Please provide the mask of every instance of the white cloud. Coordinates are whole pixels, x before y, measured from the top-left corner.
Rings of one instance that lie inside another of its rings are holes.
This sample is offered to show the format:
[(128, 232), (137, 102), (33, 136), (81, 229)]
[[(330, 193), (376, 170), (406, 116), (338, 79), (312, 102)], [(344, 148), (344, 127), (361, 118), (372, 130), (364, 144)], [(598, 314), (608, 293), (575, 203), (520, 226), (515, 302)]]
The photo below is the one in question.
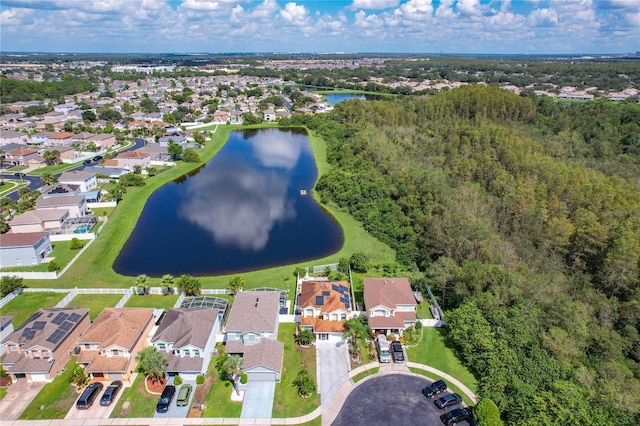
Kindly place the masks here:
[(309, 17), (307, 8), (303, 5), (299, 5), (293, 2), (291, 2), (286, 4), (284, 9), (280, 11), (280, 16), (287, 22), (298, 26), (307, 25)]
[(479, 0), (458, 0), (457, 5), (457, 9), (462, 15), (475, 16), (482, 14)]
[(543, 26), (558, 25), (558, 16), (555, 10), (548, 9), (537, 9), (530, 13), (528, 17), (529, 23), (533, 26)]
[(350, 7), (350, 8), (354, 10), (365, 9), (369, 9), (378, 10), (396, 7), (400, 4), (400, 0), (353, 0), (353, 2)]

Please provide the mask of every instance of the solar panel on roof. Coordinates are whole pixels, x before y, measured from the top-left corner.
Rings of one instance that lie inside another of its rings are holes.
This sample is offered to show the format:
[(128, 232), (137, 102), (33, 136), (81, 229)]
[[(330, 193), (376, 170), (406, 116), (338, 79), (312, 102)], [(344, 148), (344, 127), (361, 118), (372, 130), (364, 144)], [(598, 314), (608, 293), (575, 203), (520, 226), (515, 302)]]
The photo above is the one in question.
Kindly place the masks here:
[(35, 321), (32, 325), (32, 327), (30, 328), (37, 330), (42, 330), (45, 328), (46, 324), (46, 322), (44, 321)]
[(69, 315), (65, 313), (62, 312), (58, 314), (52, 321), (53, 324), (59, 325), (67, 319)]
[(79, 321), (82, 317), (82, 316), (76, 313), (72, 313), (67, 320), (75, 323)]
[(332, 284), (332, 289), (337, 292), (340, 292), (340, 286), (335, 284)]
[(344, 294), (348, 292), (348, 288), (347, 287), (343, 285), (339, 285), (339, 291)]
[(67, 332), (71, 331), (74, 327), (75, 325), (73, 322), (69, 321), (65, 321), (60, 325), (59, 329), (64, 331)]
[(32, 340), (36, 333), (36, 330), (30, 329), (25, 329), (22, 334), (21, 337), (27, 340)]
[(323, 291), (322, 294), (322, 296), (328, 296), (330, 295), (330, 291)]
[(52, 343), (57, 344), (66, 334), (65, 332), (59, 329), (57, 329), (45, 340)]
[(316, 296), (315, 300), (316, 304), (316, 306), (320, 306), (324, 305), (324, 296)]

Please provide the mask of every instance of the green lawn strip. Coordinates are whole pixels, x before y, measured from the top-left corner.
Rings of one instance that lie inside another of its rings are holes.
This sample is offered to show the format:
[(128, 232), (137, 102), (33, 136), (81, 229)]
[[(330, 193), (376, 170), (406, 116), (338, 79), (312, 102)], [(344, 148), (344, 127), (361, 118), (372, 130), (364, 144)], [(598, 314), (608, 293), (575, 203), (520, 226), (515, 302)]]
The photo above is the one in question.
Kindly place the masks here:
[(124, 307), (138, 307), (149, 308), (166, 309), (173, 308), (178, 298), (178, 295), (134, 295), (130, 297)]
[(467, 368), (463, 366), (452, 350), (445, 345), (444, 340), (444, 331), (433, 327), (422, 327), (422, 337), (417, 346), (407, 348), (407, 356), (409, 361), (424, 364), (433, 367), (442, 371), (462, 382), (466, 386), (475, 393), (477, 390), (477, 382), (475, 378)]
[(24, 292), (3, 306), (1, 311), (3, 316), (4, 315), (12, 316), (12, 321), (15, 329), (31, 316), (39, 308), (52, 308), (65, 297), (67, 293), (37, 292), (31, 293)]
[(75, 356), (66, 364), (66, 370), (54, 378), (52, 382), (46, 384), (22, 413), (18, 419), (23, 420), (50, 419), (63, 419), (72, 407), (78, 396), (75, 390), (75, 387), (69, 384), (70, 377), (77, 365), (75, 362)]
[(5, 387), (0, 387), (0, 400), (1, 400), (6, 396), (7, 392), (7, 388)]
[(430, 306), (428, 297), (424, 299), (423, 300), (423, 301), (417, 305), (417, 318), (424, 319), (433, 319), (433, 317), (429, 308), (429, 306)]
[(377, 374), (379, 371), (379, 367), (375, 367), (375, 368), (367, 370), (357, 374), (357, 375), (353, 376), (351, 380), (355, 383), (356, 383), (365, 378), (369, 376)]
[(272, 417), (277, 418), (296, 417), (308, 414), (312, 412), (320, 405), (320, 396), (316, 391), (309, 398), (303, 398), (299, 396), (297, 387), (292, 384), (301, 369), (306, 369), (315, 381), (317, 376), (316, 369), (316, 356), (315, 345), (308, 348), (301, 348), (294, 343), (295, 324), (291, 323), (281, 323), (279, 327), (278, 340), (284, 342), (284, 355), (281, 381), (276, 384)]
[[(177, 166), (145, 181), (146, 185), (142, 187), (128, 187), (125, 196), (113, 213), (100, 235), (77, 262), (58, 280), (44, 280), (38, 283), (38, 287), (60, 287), (64, 288), (81, 287), (129, 287), (135, 285), (135, 277), (123, 276), (115, 273), (112, 266), (134, 227), (149, 196), (161, 186), (201, 166), (200, 164), (178, 162)], [(353, 252), (361, 251), (368, 255), (372, 262), (381, 263), (394, 262), (395, 254), (393, 250), (366, 232), (360, 223), (348, 214), (332, 206), (324, 206), (340, 224), (345, 236), (345, 243), (340, 251), (324, 258), (278, 267), (240, 274), (245, 278), (247, 289), (266, 286), (280, 288), (287, 288), (295, 268), (336, 262), (343, 257), (350, 257)], [(211, 139), (199, 152), (203, 163), (209, 160), (222, 148), (230, 132), (241, 127), (221, 125)], [(310, 133), (310, 140), (318, 168), (319, 176), (330, 167), (326, 160), (326, 142)], [(232, 277), (239, 274), (232, 274), (221, 276), (199, 278), (203, 288), (225, 288)], [(160, 278), (151, 279), (151, 286), (160, 286)], [(27, 285), (35, 286), (35, 280), (24, 280)], [(255, 126), (255, 128), (278, 127), (271, 125)], [(216, 128), (212, 126), (203, 130)], [(314, 190), (312, 195), (317, 198)]]
[[(47, 256), (54, 259), (61, 269), (65, 267), (78, 253), (78, 251), (70, 249), (71, 241), (58, 241), (52, 243), (53, 251)], [(42, 272), (48, 272), (49, 263), (40, 263), (42, 264), (31, 266), (21, 266), (1, 269), (4, 271), (19, 271)], [(37, 284), (46, 283), (50, 283), (50, 280), (38, 280), (37, 283), (33, 279), (30, 286), (35, 287), (40, 287)]]
[(27, 175), (32, 176), (41, 176), (46, 173), (57, 174), (82, 166), (83, 162), (79, 162), (75, 163), (63, 163), (51, 166), (47, 166), (30, 171)]
[[(112, 418), (152, 418), (160, 395), (154, 395), (147, 392), (144, 383), (145, 378), (142, 374), (138, 374), (131, 387), (124, 389), (123, 393), (113, 410), (110, 416)], [(125, 409), (122, 408), (125, 402), (129, 402), (129, 407)]]
[(88, 308), (91, 321), (93, 321), (105, 307), (114, 307), (120, 300), (124, 296), (121, 294), (77, 294), (66, 307), (68, 308)]
[(203, 412), (203, 417), (239, 418), (242, 410), (242, 403), (231, 401), (231, 393), (235, 392), (231, 384), (228, 380), (221, 380), (215, 371), (213, 371), (208, 374), (213, 374), (214, 379), (213, 384), (205, 400), (205, 405), (206, 407)]
[(435, 381), (435, 380), (442, 379), (446, 382), (448, 389), (458, 394), (462, 397), (464, 401), (467, 406), (474, 406), (475, 402), (470, 398), (456, 386), (451, 383), (445, 379), (425, 370), (410, 367), (409, 370), (413, 373), (421, 375), (429, 378)]

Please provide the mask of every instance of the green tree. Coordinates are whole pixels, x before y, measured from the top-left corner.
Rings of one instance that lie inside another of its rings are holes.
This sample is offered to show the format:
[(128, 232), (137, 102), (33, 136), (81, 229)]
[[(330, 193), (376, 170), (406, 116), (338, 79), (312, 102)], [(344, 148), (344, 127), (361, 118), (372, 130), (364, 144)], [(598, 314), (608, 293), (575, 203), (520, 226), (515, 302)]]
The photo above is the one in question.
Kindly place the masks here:
[(144, 178), (139, 174), (131, 173), (127, 173), (119, 177), (119, 184), (125, 187), (130, 186), (144, 186), (145, 184)]
[(299, 330), (298, 339), (298, 343), (302, 346), (307, 346), (314, 342), (314, 335), (313, 333), (310, 329), (306, 328), (302, 328)]
[(136, 286), (141, 290), (143, 295), (147, 295), (150, 285), (150, 277), (145, 274), (141, 274), (136, 277)]
[(54, 165), (58, 163), (61, 154), (58, 150), (54, 150), (50, 151), (49, 150), (45, 150), (45, 151), (42, 155), (42, 156), (45, 160), (48, 166), (49, 165)]
[(168, 294), (171, 294), (175, 279), (174, 279), (173, 275), (169, 274), (162, 275), (161, 282), (163, 286), (163, 287), (167, 288), (168, 292)]
[(87, 386), (88, 386), (91, 381), (90, 377), (86, 372), (84, 368), (80, 366), (76, 366), (76, 367), (72, 373), (69, 380), (71, 384), (75, 386), (79, 391)]
[(41, 180), (44, 185), (53, 185), (57, 183), (58, 179), (48, 172), (46, 172), (41, 175)]
[(47, 268), (49, 272), (54, 272), (60, 270), (61, 268), (59, 264), (56, 260), (51, 260), (48, 264)]
[(204, 134), (201, 131), (197, 130), (195, 132), (194, 130), (193, 136), (195, 143), (196, 143), (201, 146), (205, 144), (206, 139)]
[(79, 239), (75, 237), (71, 239), (70, 248), (72, 250), (79, 250), (83, 248), (85, 244), (84, 243), (84, 242)]
[(177, 287), (188, 296), (196, 296), (200, 294), (201, 290), (201, 284), (199, 280), (195, 278), (188, 274), (182, 274), (178, 279), (177, 283)]
[(83, 121), (92, 123), (96, 121), (97, 121), (98, 118), (96, 114), (93, 110), (84, 110), (86, 111), (82, 111), (81, 116)]
[(186, 162), (195, 163), (200, 162), (200, 158), (198, 153), (197, 152), (197, 151), (192, 148), (186, 148), (182, 156), (182, 160)]
[(502, 426), (503, 423), (500, 417), (500, 410), (492, 400), (488, 398), (484, 398), (474, 407), (473, 412), (478, 426)]
[(0, 234), (3, 234), (9, 231), (10, 228), (8, 224), (3, 216), (0, 216)]
[(112, 199), (118, 202), (122, 200), (124, 195), (126, 192), (126, 190), (123, 185), (119, 184), (118, 185), (114, 185), (110, 190), (109, 188), (109, 194), (111, 195)]
[(159, 382), (164, 376), (168, 363), (165, 357), (153, 346), (147, 346), (140, 351), (136, 357), (138, 364), (137, 371), (157, 382)]
[(167, 148), (167, 152), (168, 152), (172, 160), (177, 160), (181, 158), (182, 153), (183, 149), (182, 146), (176, 143), (171, 139), (169, 139)]
[(234, 295), (244, 287), (245, 283), (245, 281), (243, 277), (239, 275), (235, 276), (229, 280), (228, 286), (228, 290), (230, 294)]
[(351, 269), (356, 272), (365, 273), (368, 271), (369, 265), (369, 260), (367, 255), (362, 252), (356, 252), (350, 257), (349, 262)]
[(316, 385), (315, 381), (311, 375), (306, 369), (301, 369), (298, 373), (292, 384), (298, 388), (298, 393), (300, 396), (305, 398), (310, 396), (314, 392), (316, 391)]
[(23, 277), (6, 275), (0, 279), (2, 295), (3, 297), (7, 295), (17, 289), (24, 287), (23, 282)]

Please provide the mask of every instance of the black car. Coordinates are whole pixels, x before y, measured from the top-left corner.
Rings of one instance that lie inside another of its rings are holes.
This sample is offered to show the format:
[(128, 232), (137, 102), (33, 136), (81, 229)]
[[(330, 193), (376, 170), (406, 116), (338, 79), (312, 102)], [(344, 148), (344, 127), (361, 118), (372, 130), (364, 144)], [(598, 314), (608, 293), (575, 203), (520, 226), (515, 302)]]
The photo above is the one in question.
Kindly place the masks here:
[(93, 402), (103, 388), (103, 384), (95, 382), (89, 385), (82, 393), (78, 399), (76, 405), (76, 409), (88, 409), (92, 406)]
[(425, 397), (430, 398), (434, 396), (447, 390), (447, 386), (445, 382), (442, 380), (437, 380), (423, 389), (422, 392)]
[(439, 409), (443, 409), (460, 404), (462, 400), (461, 396), (455, 393), (453, 394), (447, 394), (435, 400), (434, 403)]
[(460, 422), (472, 419), (472, 411), (468, 408), (458, 408), (440, 416), (441, 421), (445, 425), (451, 425)]
[(397, 341), (392, 341), (391, 344), (391, 350), (393, 359), (395, 363), (402, 363), (405, 361), (403, 349), (401, 343)]
[(122, 386), (123, 385), (121, 381), (113, 381), (106, 389), (102, 396), (100, 400), (100, 406), (109, 406), (115, 399)]
[(157, 404), (156, 410), (158, 413), (162, 413), (167, 412), (170, 406), (171, 402), (175, 395), (176, 389), (175, 385), (167, 385), (163, 391), (159, 400)]
[(88, 165), (91, 164), (92, 161), (89, 159), (85, 160), (83, 162), (84, 165)]
[(14, 172), (14, 176), (19, 178), (22, 179), (27, 176), (25, 175), (27, 174), (20, 172), (16, 172), (15, 174)]

